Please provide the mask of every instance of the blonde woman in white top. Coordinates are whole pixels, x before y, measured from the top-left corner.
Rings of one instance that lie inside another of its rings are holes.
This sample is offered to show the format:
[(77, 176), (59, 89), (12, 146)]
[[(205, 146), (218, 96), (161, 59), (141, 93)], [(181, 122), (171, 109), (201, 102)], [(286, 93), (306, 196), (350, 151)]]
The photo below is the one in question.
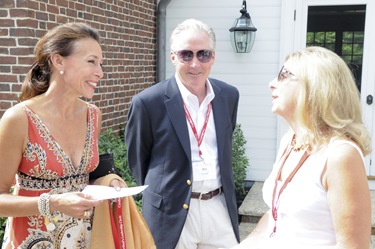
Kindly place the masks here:
[(369, 248), (371, 228), (371, 201), (363, 157), (370, 153), (370, 137), (362, 119), (359, 93), (350, 70), (344, 61), (336, 54), (324, 48), (318, 47), (311, 47), (288, 55), (277, 78), (269, 83), (272, 93), (272, 112), (284, 118), (290, 124), (290, 132), (284, 136), (272, 172), (264, 184), (263, 196), (270, 209), (261, 219), (251, 234), (239, 245), (233, 248), (316, 248), (365, 249)]

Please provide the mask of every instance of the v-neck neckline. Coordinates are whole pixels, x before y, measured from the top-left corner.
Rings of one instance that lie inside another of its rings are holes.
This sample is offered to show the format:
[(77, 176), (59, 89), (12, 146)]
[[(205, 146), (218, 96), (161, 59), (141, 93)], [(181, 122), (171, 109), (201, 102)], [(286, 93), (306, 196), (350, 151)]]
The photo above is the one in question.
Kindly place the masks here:
[(25, 105), (24, 106), (35, 118), (41, 126), (45, 133), (46, 134), (48, 134), (48, 144), (52, 145), (60, 152), (59, 155), (64, 158), (64, 161), (66, 161), (73, 172), (78, 173), (83, 170), (82, 168), (82, 164), (84, 160), (85, 154), (87, 150), (88, 140), (90, 130), (90, 118), (89, 120), (91, 110), (87, 104), (86, 113), (86, 133), (84, 146), (80, 159), (79, 165), (77, 165), (77, 167), (74, 166), (72, 161), (70, 157), (66, 154), (64, 150), (60, 145), (43, 121), (32, 109)]

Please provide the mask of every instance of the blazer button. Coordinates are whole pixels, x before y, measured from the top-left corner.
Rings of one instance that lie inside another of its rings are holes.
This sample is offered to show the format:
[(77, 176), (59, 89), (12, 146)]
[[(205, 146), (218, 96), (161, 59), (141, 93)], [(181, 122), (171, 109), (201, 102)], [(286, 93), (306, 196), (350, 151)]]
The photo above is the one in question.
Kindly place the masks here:
[(190, 185), (192, 184), (191, 180), (187, 180), (187, 185), (191, 186)]
[(190, 207), (186, 204), (184, 204), (183, 207), (184, 209), (188, 209)]

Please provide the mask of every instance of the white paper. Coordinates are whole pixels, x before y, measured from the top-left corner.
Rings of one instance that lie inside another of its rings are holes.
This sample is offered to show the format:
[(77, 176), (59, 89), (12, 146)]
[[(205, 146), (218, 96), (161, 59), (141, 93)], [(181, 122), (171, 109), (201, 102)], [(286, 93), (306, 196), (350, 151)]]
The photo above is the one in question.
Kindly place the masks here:
[(82, 193), (90, 195), (94, 197), (95, 199), (100, 200), (111, 199), (129, 196), (137, 194), (141, 192), (148, 187), (148, 185), (133, 187), (123, 188), (122, 187), (120, 191), (115, 190), (115, 188), (113, 187), (97, 185), (88, 185), (83, 189)]

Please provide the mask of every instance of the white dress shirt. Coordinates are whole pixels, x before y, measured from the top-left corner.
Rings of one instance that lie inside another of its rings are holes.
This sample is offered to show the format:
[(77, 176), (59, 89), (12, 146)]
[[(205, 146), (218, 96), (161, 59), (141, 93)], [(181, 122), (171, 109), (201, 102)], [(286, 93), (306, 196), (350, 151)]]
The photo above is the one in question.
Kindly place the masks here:
[[(193, 192), (201, 192), (203, 193), (211, 191), (221, 187), (220, 172), (218, 162), (218, 153), (215, 127), (213, 109), (211, 109), (208, 123), (200, 148), (198, 148), (198, 142), (187, 119), (186, 120), (189, 132), (191, 152), (192, 164), (205, 162), (213, 165), (216, 175), (214, 178), (207, 180), (195, 181), (193, 175), (193, 183), (192, 188)], [(198, 136), (198, 138), (200, 134), (205, 122), (208, 106), (215, 97), (211, 84), (207, 78), (206, 85), (207, 92), (205, 98), (199, 106), (199, 102), (198, 97), (191, 93), (182, 83), (177, 74), (176, 75), (176, 80), (183, 100), (188, 110), (196, 128)], [(201, 150), (202, 156), (199, 155), (199, 149)]]

